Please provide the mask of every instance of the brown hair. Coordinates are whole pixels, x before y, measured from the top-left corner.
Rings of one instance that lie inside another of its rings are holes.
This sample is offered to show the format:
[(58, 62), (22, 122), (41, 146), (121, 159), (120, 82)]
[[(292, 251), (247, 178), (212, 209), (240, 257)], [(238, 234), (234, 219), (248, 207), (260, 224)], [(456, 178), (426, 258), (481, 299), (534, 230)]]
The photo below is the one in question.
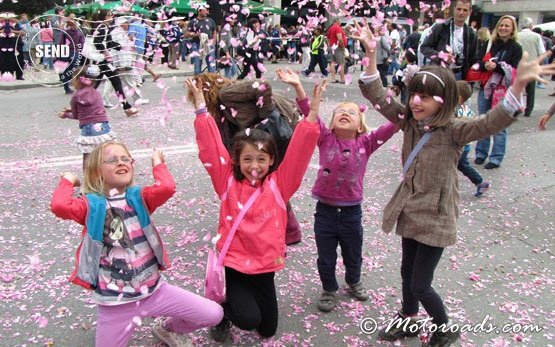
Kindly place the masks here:
[(458, 93), (460, 100), (461, 98), (460, 103), (464, 103), (471, 97), (472, 93), (472, 88), (469, 83), (463, 80), (456, 81), (456, 82)]
[(272, 135), (262, 130), (254, 128), (239, 131), (234, 137), (234, 143), (232, 151), (233, 173), (236, 180), (242, 180), (245, 178), (240, 169), (240, 156), (243, 149), (247, 143), (259, 148), (259, 151), (266, 153), (275, 161), (270, 167), (268, 173), (269, 174), (277, 169), (278, 162), (277, 160), (277, 146)]
[[(428, 72), (437, 76), (439, 80), (434, 77), (424, 73), (416, 73), (411, 79), (408, 85), (408, 89), (410, 97), (415, 93), (431, 96), (439, 96), (443, 101), (442, 106), (437, 114), (432, 116), (432, 120), (428, 125), (431, 127), (441, 127), (446, 126), (454, 115), (455, 108), (458, 104), (457, 85), (452, 71), (444, 67), (435, 65), (429, 65), (421, 68), (419, 72)], [(409, 100), (406, 105), (405, 112), (405, 116), (403, 120), (404, 125), (413, 118)]]
[[(124, 149), (129, 157), (132, 157), (125, 144), (114, 141), (108, 141), (100, 144), (91, 152), (88, 158), (86, 167), (84, 171), (83, 193), (96, 193), (101, 195), (105, 195), (104, 179), (101, 175), (101, 166), (103, 163), (102, 155), (105, 148), (112, 145), (119, 146)], [(133, 178), (129, 184), (133, 185)]]
[[(207, 109), (210, 114), (217, 120), (221, 119), (223, 115), (220, 107), (219, 92), (222, 87), (228, 84), (232, 83), (232, 81), (218, 74), (214, 73), (201, 73), (195, 77), (195, 81), (201, 80), (202, 84), (202, 89), (206, 104)], [(190, 89), (187, 96), (188, 101), (194, 104), (194, 97)]]

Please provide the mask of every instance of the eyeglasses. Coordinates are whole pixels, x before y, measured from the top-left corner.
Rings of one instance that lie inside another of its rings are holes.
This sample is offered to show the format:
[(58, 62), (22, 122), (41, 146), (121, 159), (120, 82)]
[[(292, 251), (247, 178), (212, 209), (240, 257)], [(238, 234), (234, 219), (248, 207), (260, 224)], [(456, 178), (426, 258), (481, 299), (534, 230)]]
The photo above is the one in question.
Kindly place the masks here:
[(105, 161), (102, 162), (105, 164), (114, 165), (118, 165), (120, 160), (122, 162), (125, 164), (133, 164), (135, 160), (127, 156), (123, 156), (119, 157), (120, 158), (114, 156)]
[(348, 110), (342, 109), (337, 109), (333, 111), (335, 112), (333, 113), (338, 114), (347, 114), (351, 116), (355, 116), (358, 115), (358, 111), (352, 109)]

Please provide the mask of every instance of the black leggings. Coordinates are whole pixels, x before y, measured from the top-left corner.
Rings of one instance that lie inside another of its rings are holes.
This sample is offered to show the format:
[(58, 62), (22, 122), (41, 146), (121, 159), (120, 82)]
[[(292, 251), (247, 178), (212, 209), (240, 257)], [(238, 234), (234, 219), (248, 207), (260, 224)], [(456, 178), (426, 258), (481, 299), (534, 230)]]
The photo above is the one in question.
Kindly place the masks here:
[(100, 84), (104, 75), (106, 76), (112, 85), (118, 97), (121, 101), (124, 110), (130, 109), (132, 106), (126, 101), (126, 97), (123, 88), (122, 83), (117, 70), (112, 70), (108, 65), (105, 61), (98, 64), (100, 72), (100, 75), (96, 79), (93, 86), (97, 89)]
[(418, 313), (419, 307), (419, 302), (421, 302), (429, 316), (433, 318), (433, 323), (437, 325), (447, 324), (448, 319), (442, 299), (433, 288), (432, 284), (434, 272), (441, 257), (444, 248), (429, 246), (412, 239), (406, 238), (402, 238), (402, 262), (401, 269), (403, 298), (402, 309), (403, 313), (407, 315), (414, 315)]
[(277, 329), (278, 319), (278, 310), (276, 293), (274, 281), (275, 272), (250, 275), (242, 273), (228, 267), (225, 268), (226, 280), (227, 302), (223, 304), (225, 316), (236, 326), (244, 330), (252, 330), (256, 329), (259, 334), (264, 337), (270, 337), (274, 335)]

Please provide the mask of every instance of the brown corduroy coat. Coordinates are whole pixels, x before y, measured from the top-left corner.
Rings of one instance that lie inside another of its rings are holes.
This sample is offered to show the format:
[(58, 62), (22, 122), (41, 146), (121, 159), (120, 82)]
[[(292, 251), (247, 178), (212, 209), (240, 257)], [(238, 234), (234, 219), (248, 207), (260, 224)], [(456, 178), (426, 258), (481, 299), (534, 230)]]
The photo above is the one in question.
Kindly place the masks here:
[[(516, 119), (504, 110), (500, 104), (484, 116), (471, 119), (453, 118), (447, 126), (434, 129), (429, 141), (424, 145), (410, 166), (403, 180), (384, 209), (382, 229), (389, 234), (397, 223), (396, 234), (435, 247), (445, 247), (456, 243), (456, 223), (458, 216), (459, 195), (457, 165), (465, 144), (494, 134), (510, 125)], [(404, 114), (406, 107), (395, 101), (387, 102), (385, 90), (379, 79), (368, 84), (359, 81), (359, 86), (363, 95), (374, 105), (379, 105), (379, 112), (395, 125), (402, 126), (402, 119), (398, 116)], [(400, 128), (403, 132), (402, 163), (404, 164), (412, 150), (416, 145), (424, 133), (418, 129), (416, 120), (412, 119)]]

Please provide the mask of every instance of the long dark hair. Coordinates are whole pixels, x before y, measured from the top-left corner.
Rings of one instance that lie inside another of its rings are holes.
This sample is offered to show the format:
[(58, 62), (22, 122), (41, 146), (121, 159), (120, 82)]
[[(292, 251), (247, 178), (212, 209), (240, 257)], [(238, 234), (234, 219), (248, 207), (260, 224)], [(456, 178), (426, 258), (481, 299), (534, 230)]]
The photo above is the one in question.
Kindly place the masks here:
[(95, 29), (100, 25), (103, 24), (106, 19), (107, 16), (112, 13), (110, 10), (109, 10), (102, 9), (95, 13), (94, 13), (92, 18), (93, 20), (93, 24), (92, 28)]
[(275, 161), (270, 167), (268, 173), (265, 177), (269, 174), (277, 169), (278, 162), (277, 160), (277, 147), (272, 135), (259, 129), (252, 128), (238, 132), (234, 137), (234, 143), (232, 152), (233, 170), (234, 178), (239, 181), (243, 180), (245, 178), (241, 171), (240, 164), (240, 156), (243, 149), (246, 144), (250, 144), (259, 149), (259, 151), (266, 153)]

